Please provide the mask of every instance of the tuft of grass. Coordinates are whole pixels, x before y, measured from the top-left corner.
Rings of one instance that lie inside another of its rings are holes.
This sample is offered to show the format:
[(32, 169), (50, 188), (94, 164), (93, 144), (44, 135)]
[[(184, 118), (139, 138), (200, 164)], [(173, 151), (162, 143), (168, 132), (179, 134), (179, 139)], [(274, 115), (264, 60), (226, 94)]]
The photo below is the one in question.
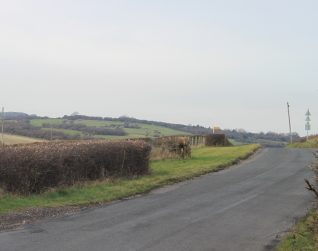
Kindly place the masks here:
[(37, 195), (27, 196), (21, 196), (9, 194), (2, 194), (0, 197), (0, 213), (5, 213), (20, 210), (31, 207), (51, 207), (77, 205), (83, 205), (93, 203), (103, 203), (128, 197), (139, 194), (148, 192), (153, 189), (169, 184), (185, 180), (190, 178), (219, 170), (238, 162), (241, 159), (245, 159), (261, 147), (258, 145), (243, 145), (245, 146), (222, 147), (214, 147), (194, 148), (192, 152), (192, 158), (185, 160), (163, 160), (151, 161), (151, 170), (150, 174), (145, 176), (132, 178), (121, 178), (110, 180), (83, 183), (70, 187), (60, 188)]
[(318, 211), (310, 213), (305, 219), (298, 223), (294, 230), (285, 237), (281, 242), (277, 248), (277, 251), (301, 251), (306, 250), (311, 251), (318, 250)]

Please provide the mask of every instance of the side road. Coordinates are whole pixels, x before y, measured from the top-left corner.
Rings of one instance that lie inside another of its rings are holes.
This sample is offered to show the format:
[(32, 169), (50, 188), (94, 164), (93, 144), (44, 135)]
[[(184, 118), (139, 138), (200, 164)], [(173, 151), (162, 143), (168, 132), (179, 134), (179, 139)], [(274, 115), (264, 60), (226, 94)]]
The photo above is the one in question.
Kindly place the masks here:
[(281, 235), (295, 223), (295, 219), (304, 216), (307, 210), (311, 205), (312, 195), (304, 189), (304, 178), (310, 179), (313, 175), (307, 166), (312, 162), (313, 155), (311, 150), (289, 149), (265, 149), (260, 154), (236, 167), (188, 181), (156, 190), (147, 195), (137, 198), (86, 211), (77, 215), (60, 218), (26, 226), (18, 231), (0, 233), (0, 245), (3, 250), (140, 250), (257, 250), (271, 249), (276, 237)]

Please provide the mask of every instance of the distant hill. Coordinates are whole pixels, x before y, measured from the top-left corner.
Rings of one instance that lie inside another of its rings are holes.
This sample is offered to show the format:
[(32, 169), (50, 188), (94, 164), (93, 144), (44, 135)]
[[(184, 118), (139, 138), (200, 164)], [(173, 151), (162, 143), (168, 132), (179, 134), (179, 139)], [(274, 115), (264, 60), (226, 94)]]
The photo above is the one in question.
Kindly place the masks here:
[[(118, 118), (104, 117), (97, 117), (81, 115), (65, 116), (58, 118), (53, 118), (43, 117), (16, 112), (10, 112), (6, 114), (6, 120), (11, 120), (6, 123), (6, 130), (8, 133), (38, 138), (49, 139), (90, 139), (94, 138), (111, 139), (139, 138), (168, 136), (173, 135), (206, 135), (212, 132), (211, 128), (204, 127), (199, 125), (187, 125), (138, 119), (124, 116)], [(259, 143), (268, 146), (285, 146), (290, 137), (286, 134), (282, 134), (270, 132), (266, 133), (252, 133), (241, 130), (231, 130), (227, 129), (222, 131), (229, 138), (242, 143)], [(300, 138), (296, 133), (293, 138), (296, 140)]]
[(197, 135), (203, 135), (211, 133), (211, 128), (208, 128), (198, 125), (195, 126), (191, 125), (176, 124), (172, 123), (162, 122), (146, 120), (142, 120), (130, 117), (122, 116), (118, 118), (102, 117), (94, 117), (82, 115), (70, 116), (66, 116), (66, 114), (63, 118), (63, 119), (74, 120), (90, 120), (105, 121), (120, 122), (128, 124), (142, 124), (159, 126), (181, 131), (183, 132), (192, 134)]

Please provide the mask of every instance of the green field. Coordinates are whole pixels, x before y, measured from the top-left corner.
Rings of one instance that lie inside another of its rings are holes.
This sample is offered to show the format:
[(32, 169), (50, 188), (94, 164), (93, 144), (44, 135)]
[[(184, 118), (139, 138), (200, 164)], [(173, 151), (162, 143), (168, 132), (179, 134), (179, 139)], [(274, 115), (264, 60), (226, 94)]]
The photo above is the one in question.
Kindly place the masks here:
[(197, 148), (193, 149), (192, 158), (187, 160), (160, 160), (151, 162), (151, 174), (142, 177), (131, 179), (123, 178), (119, 179), (81, 184), (67, 188), (61, 188), (38, 195), (26, 196), (20, 196), (8, 194), (0, 191), (0, 213), (10, 212), (30, 207), (51, 207), (73, 205), (82, 205), (92, 203), (107, 202), (147, 192), (153, 189), (169, 184), (185, 180), (197, 176), (218, 170), (231, 165), (241, 159), (247, 158), (252, 153), (259, 148), (259, 145), (243, 145), (245, 146), (223, 147), (211, 147)]
[[(133, 138), (136, 137), (152, 137), (157, 133), (161, 134), (159, 135), (161, 136), (182, 135), (187, 135), (187, 133), (181, 131), (175, 130), (169, 128), (153, 125), (144, 124), (140, 123), (135, 123), (141, 128), (123, 128), (124, 130), (128, 135), (123, 137)], [(114, 121), (104, 121), (84, 120), (77, 120), (76, 123), (85, 124), (83, 125), (100, 127), (107, 126), (111, 127), (112, 126), (124, 126), (124, 122)]]
[[(140, 123), (134, 123), (140, 128), (124, 128), (124, 122), (118, 121), (110, 121), (88, 120), (75, 120), (74, 123), (81, 124), (88, 126), (99, 127), (107, 127), (111, 128), (120, 127), (128, 134), (124, 136), (102, 135), (95, 135), (96, 138), (113, 139), (139, 138), (152, 137), (157, 137), (177, 135), (189, 135), (189, 133), (184, 132), (172, 129), (166, 127), (146, 124)], [(41, 127), (45, 124), (51, 124), (56, 125), (63, 124), (63, 122), (67, 122), (67, 120), (61, 119), (55, 119), (50, 118), (50, 119), (31, 119), (31, 125)], [(53, 129), (55, 130), (59, 130), (67, 135), (82, 134), (80, 131), (59, 129)]]
[(4, 134), (4, 142), (6, 145), (21, 144), (31, 143), (44, 141), (45, 140), (33, 138), (27, 137), (16, 135)]
[(62, 124), (64, 120), (62, 119), (53, 118), (50, 118), (46, 119), (33, 119), (29, 122), (31, 122), (31, 125), (41, 127), (44, 125), (42, 124), (50, 124), (57, 125)]

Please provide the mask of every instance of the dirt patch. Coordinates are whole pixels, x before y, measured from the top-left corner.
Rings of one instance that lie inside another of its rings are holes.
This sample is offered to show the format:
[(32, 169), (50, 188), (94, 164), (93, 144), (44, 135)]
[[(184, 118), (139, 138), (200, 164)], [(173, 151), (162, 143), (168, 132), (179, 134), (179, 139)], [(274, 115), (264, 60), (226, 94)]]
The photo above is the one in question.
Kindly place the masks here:
[(55, 208), (32, 208), (25, 210), (21, 212), (11, 213), (0, 215), (0, 232), (11, 230), (15, 229), (23, 225), (27, 224), (46, 218), (54, 218), (62, 216), (72, 215), (81, 211), (84, 208), (78, 207), (59, 207)]

